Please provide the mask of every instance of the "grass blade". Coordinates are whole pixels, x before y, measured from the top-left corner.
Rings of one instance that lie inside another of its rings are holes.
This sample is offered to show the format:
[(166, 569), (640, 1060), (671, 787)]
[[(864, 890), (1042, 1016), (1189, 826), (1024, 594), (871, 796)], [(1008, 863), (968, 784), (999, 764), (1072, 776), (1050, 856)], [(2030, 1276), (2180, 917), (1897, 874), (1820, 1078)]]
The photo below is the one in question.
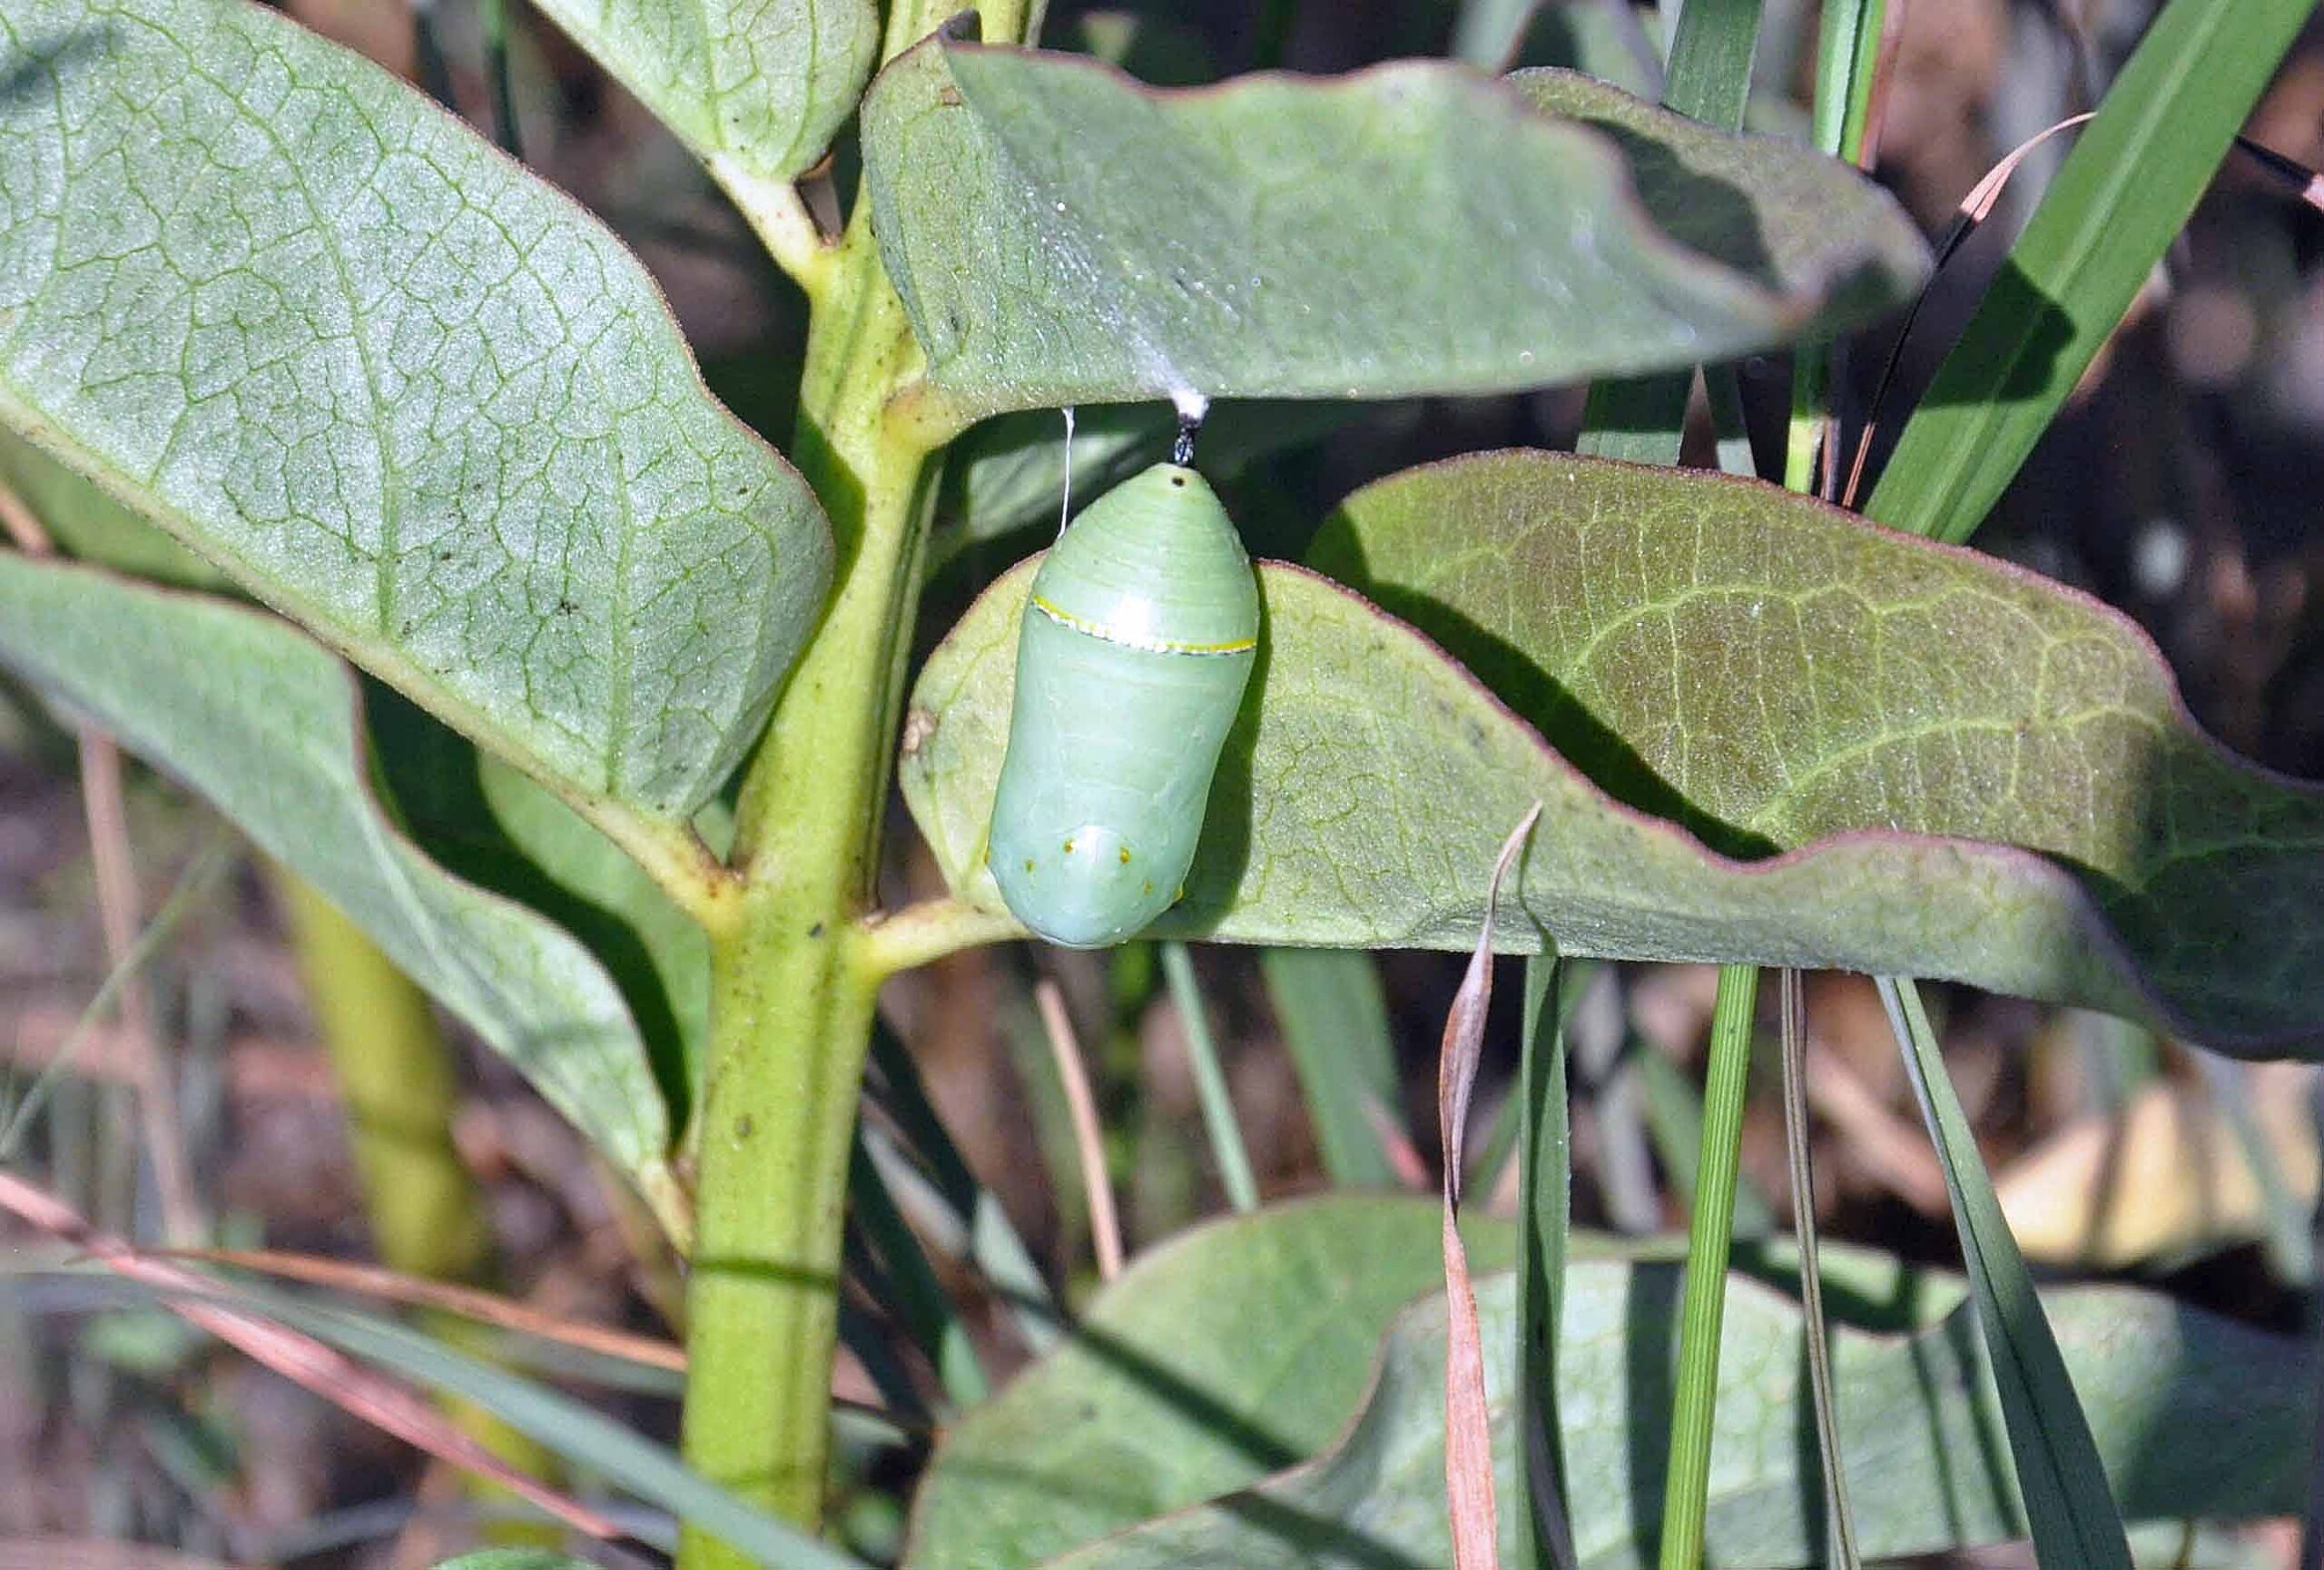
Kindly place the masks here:
[(498, 1485), (559, 1522), (600, 1540), (620, 1535), (606, 1517), (508, 1465), (402, 1384), (363, 1368), (309, 1335), (285, 1327), (279, 1318), (211, 1300), (208, 1284), (190, 1270), (141, 1255), (118, 1238), (98, 1231), (68, 1207), (31, 1184), (0, 1171), (0, 1207), (31, 1225), (88, 1253), (113, 1273), (150, 1289), (180, 1318), (235, 1348), (248, 1357), (374, 1427), (438, 1458)]
[(1671, 42), (1663, 104), (1694, 119), (1731, 130), (1741, 130), (1748, 101), (1761, 21), (1762, 0), (1687, 0)]
[(415, 1331), (368, 1316), (310, 1305), (288, 1296), (243, 1289), (259, 1311), (358, 1357), (452, 1396), (471, 1400), (569, 1461), (717, 1537), (773, 1570), (865, 1570), (859, 1562), (749, 1506), (737, 1496), (685, 1466), (673, 1453), (585, 1406), (531, 1381), (459, 1354)]
[(1955, 542), (1967, 538), (1999, 498), (2189, 216), (2294, 37), (2313, 10), (2312, 0), (2171, 0), (2146, 35), (2079, 141), (1905, 430), (1865, 511), (1886, 525)]
[[(1641, 1094), (1648, 1138), (1673, 1190), (1689, 1198), (1690, 1218), (1693, 1195), (1700, 1185), (1706, 1116), (1705, 1097), (1681, 1070), (1659, 1052), (1633, 1037), (1629, 1050)], [(1764, 1239), (1778, 1230), (1774, 1210), (1755, 1181), (1738, 1170), (1734, 1182), (1731, 1229), (1738, 1236)]]
[(513, 0), (479, 0), (479, 18), (484, 43), (486, 70), (490, 94), (495, 142), (512, 158), (521, 163), (524, 157), (517, 119), (511, 64), (508, 8)]
[(1818, 149), (1856, 163), (1865, 150), (1875, 80), (1886, 22), (1887, 0), (1827, 0), (1820, 21), (1817, 74), (1813, 110), (1813, 139)]
[[(1679, 16), (1669, 54), (1663, 101), (1666, 106), (1722, 129), (1740, 130), (1748, 104), (1761, 18), (1761, 0), (1689, 0)], [(1683, 371), (1666, 375), (1600, 382), (1590, 388), (1578, 450), (1589, 455), (1668, 466), (1679, 462), (1693, 373)]]
[(1184, 943), (1169, 942), (1160, 947), (1166, 980), (1181, 1022), (1207, 1133), (1223, 1186), (1235, 1210), (1246, 1213), (1258, 1206), (1258, 1189), (1236, 1117), (1189, 952)]
[(521, 1302), (483, 1289), (347, 1260), (269, 1249), (192, 1249), (153, 1251), (154, 1257), (209, 1264), (275, 1276), (340, 1291), (458, 1315), (482, 1324), (613, 1359), (669, 1372), (684, 1370), (684, 1348), (658, 1338), (552, 1315)]
[(1718, 1389), (1720, 1339), (1732, 1239), (1741, 1127), (1758, 982), (1756, 966), (1724, 966), (1720, 971), (1712, 1023), (1705, 1098), (1703, 1135), (1681, 1307), (1680, 1346), (1659, 1558), (1661, 1570), (1699, 1570), (1703, 1562), (1711, 1439)]
[(867, 1137), (861, 1132), (851, 1159), (850, 1196), (854, 1216), (882, 1268), (892, 1294), (885, 1305), (935, 1368), (947, 1397), (957, 1406), (972, 1406), (989, 1395), (990, 1386), (973, 1341), (956, 1308), (937, 1279), (920, 1238), (907, 1222), (867, 1147)]
[(1787, 969), (1779, 973), (1783, 1085), (1787, 1152), (1800, 1265), (1800, 1284), (1813, 1410), (1830, 1534), (1829, 1546), (1841, 1570), (1858, 1570), (1861, 1562), (1855, 1538), (1834, 1392), (1829, 1338), (1824, 1308), (1806, 1081), (1806, 1026), (1798, 971)]
[[(1701, 1563), (1727, 1262), (1733, 1238), (1735, 1188), (1757, 971), (1748, 967), (1725, 967), (1720, 973), (1704, 1125), (1684, 1296), (1679, 1369), (1662, 1522), (1661, 1563), (1666, 1570), (1693, 1570)], [(1662, 98), (1666, 105), (1714, 124), (1738, 130), (1747, 107), (1761, 15), (1760, 0), (1691, 0), (1678, 13)], [(1679, 460), (1692, 374), (1594, 384), (1588, 398), (1578, 450), (1587, 454), (1668, 466)], [(1749, 442), (1730, 429), (1721, 442), (1721, 459), (1750, 470)], [(1736, 426), (1724, 396), (1714, 406)]]
[(1082, 1052), (1058, 984), (1046, 977), (1036, 984), (1035, 1001), (1069, 1113), (1092, 1241), (1100, 1279), (1109, 1281), (1120, 1275), (1126, 1255), (1102, 1121)]
[(1336, 1188), (1393, 1189), (1401, 1186), (1401, 1174), (1381, 1135), (1378, 1112), (1393, 1117), (1401, 1097), (1385, 998), (1372, 954), (1355, 950), (1268, 949), (1261, 953), (1262, 973), (1310, 1113), (1326, 1174)]
[(1519, 1347), (1518, 1418), (1527, 1510), (1521, 1540), (1528, 1544), (1533, 1570), (1573, 1570), (1576, 1559), (1566, 1499), (1561, 1423), (1559, 1414), (1556, 1358), (1571, 1225), (1571, 1128), (1561, 1002), (1568, 979), (1554, 954), (1528, 960), (1524, 976), (1522, 1035), (1518, 1090), (1520, 1188), (1517, 1278)]
[(71, 1067), (88, 1032), (176, 931), (177, 926), (235, 860), (236, 841), (222, 828), (213, 832), (187, 867), (130, 950), (113, 966), (72, 1030), (0, 1127), (0, 1162), (11, 1159), (38, 1111)]
[(931, 1101), (910, 1050), (883, 1025), (875, 1025), (872, 1050), (872, 1088), (876, 1102), (928, 1168), (926, 1175), (889, 1140), (875, 1137), (866, 1143), (891, 1193), (925, 1236), (937, 1237), (940, 1219), (948, 1217), (960, 1238), (956, 1249), (1012, 1307), (1018, 1329), (1031, 1352), (1045, 1351), (1056, 1338), (1054, 1311), (1029, 1312), (1018, 1305), (1048, 1305), (1047, 1282), (997, 1196), (978, 1181)]
[(2086, 1419), (2020, 1250), (2007, 1225), (1968, 1123), (1945, 1068), (1937, 1041), (1914, 982), (1883, 978), (1878, 984), (1915, 1091), (1944, 1167), (1978, 1320), (1991, 1359), (2037, 1557), (2044, 1570), (2130, 1570), (2132, 1562), (2122, 1521)]
[[(1817, 149), (1866, 168), (1874, 163), (1872, 113), (1887, 22), (1887, 0), (1827, 0), (1820, 21), (1812, 137)], [(1784, 482), (1789, 489), (1817, 493), (1817, 458), (1821, 450), (1828, 470), (1837, 461), (1837, 433), (1828, 401), (1835, 360), (1830, 353), (1810, 350), (1795, 355), (1791, 412), (1787, 426)], [(1828, 499), (1833, 492), (1827, 482), (1821, 492)]]

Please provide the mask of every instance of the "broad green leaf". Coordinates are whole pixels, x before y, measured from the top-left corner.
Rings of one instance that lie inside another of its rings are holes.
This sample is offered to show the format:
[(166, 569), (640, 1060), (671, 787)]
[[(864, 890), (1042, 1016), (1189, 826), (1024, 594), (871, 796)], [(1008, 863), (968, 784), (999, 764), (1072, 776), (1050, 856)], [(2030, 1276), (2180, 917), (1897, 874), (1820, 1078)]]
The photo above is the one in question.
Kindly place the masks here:
[[(960, 1423), (962, 1436), (923, 1488), (917, 1506), (915, 1564), (1028, 1566), (1062, 1548), (1248, 1482), (1310, 1456), (1327, 1444), (1362, 1397), (1383, 1328), (1397, 1308), (1443, 1285), (1440, 1211), (1411, 1200), (1332, 1195), (1187, 1230), (1136, 1263), (1120, 1286), (1107, 1289), (1054, 1351)], [(1511, 1258), (1509, 1229), (1490, 1223), (1469, 1230), (1478, 1269), (1496, 1269)], [(1250, 1356), (1257, 1328), (1265, 1327), (1265, 1357)]]
[(50, 697), (92, 716), (126, 746), (206, 796), (260, 847), (305, 878), (372, 937), (400, 968), (504, 1055), (610, 1160), (652, 1197), (668, 1192), (668, 1119), (633, 1016), (608, 973), (576, 939), (525, 908), (455, 879), (425, 857), (382, 816), (368, 788), (356, 692), (346, 668), (295, 629), (263, 613), (206, 597), (129, 584), (96, 570), (0, 555), (0, 660)]
[(85, 479), (0, 426), (0, 481), (28, 507), (59, 548), (75, 558), (150, 579), (202, 588), (222, 588), (227, 580), (214, 568)]
[(940, 35), (890, 64), (865, 100), (866, 169), (881, 247), (948, 410), (963, 418), (1022, 408), (1162, 398), (1189, 389), (1208, 396), (1374, 397), (1495, 391), (1725, 358), (1842, 330), (1896, 302), (1916, 286), (1927, 263), (1919, 235), (1891, 201), (1851, 170), (1793, 145), (1717, 133), (1565, 72), (1528, 72), (1502, 84), (1448, 63), (1405, 63), (1330, 81), (1262, 74), (1199, 92), (1160, 93), (1085, 59), (961, 44)]
[(854, 106), (873, 62), (880, 34), (879, 6), (871, 0), (533, 0), (537, 8), (585, 48), (714, 170), (766, 183), (785, 182), (816, 162)]
[[(2313, 916), (2324, 874), (2324, 795), (2238, 764), (2191, 727), (2152, 647), (2127, 621), (2083, 597), (1990, 559), (1890, 535), (1768, 487), (1519, 453), (1417, 469), (1358, 495), (1329, 529), (1318, 555), (1468, 661), (1498, 697), (1417, 632), (1329, 582), (1280, 565), (1261, 569), (1265, 620), (1261, 663), (1226, 748), (1186, 899), (1156, 932), (1314, 946), (1464, 947), (1482, 916), (1482, 877), (1504, 832), (1535, 799), (1547, 805), (1503, 931), (1508, 950), (1531, 953), (1545, 928), (1564, 955), (1805, 965), (1924, 975), (2130, 1013), (2157, 1009), (2190, 1035), (2251, 1052), (2311, 1041), (2324, 1012), (2324, 927)], [(1001, 909), (982, 857), (1007, 720), (1028, 565), (990, 588), (932, 656), (915, 690), (901, 776), (908, 802), (954, 889), (985, 909)]]
[(1954, 541), (1966, 539), (1984, 519), (2117, 325), (2201, 197), (2291, 43), (2315, 13), (2312, 0), (2173, 0), (2155, 20), (2078, 141), (1909, 421), (1865, 511), (1895, 527)]
[(712, 793), (749, 744), (821, 604), (832, 563), (827, 525), (797, 474), (707, 396), (667, 311), (642, 268), (599, 224), (385, 73), (243, 0), (26, 0), (0, 17), (0, 420), (84, 472), (355, 659), (601, 818), (669, 824)]
[[(1547, 454), (1508, 453), (1412, 470), (1352, 496), (1319, 538), (1314, 559), (1436, 638), (1608, 789), (1634, 805), (1680, 820), (1728, 854), (1754, 856), (1868, 828), (2025, 846), (2071, 873), (2176, 1021), (2220, 1042), (2311, 1035), (2324, 1002), (2324, 925), (2314, 915), (2324, 878), (2324, 794), (2242, 764), (2196, 728), (2154, 647), (2128, 619), (2071, 590), (1986, 558), (1905, 539), (1780, 489), (1715, 476), (1634, 470)], [(1957, 973), (1901, 964), (1891, 973)]]
[[(1364, 1331), (1382, 1328), (1381, 1291), (1344, 1306), (1303, 1295), (1318, 1272), (1417, 1277), (1430, 1259), (1425, 1205), (1409, 1200), (1343, 1200), (1267, 1212), (1200, 1231), (1141, 1260), (1092, 1304), (1085, 1338), (1062, 1348), (952, 1430), (923, 1487), (909, 1565), (922, 1570), (1037, 1564), (1077, 1570), (1426, 1566), (1445, 1564), (1442, 1456), (1443, 1298), (1437, 1296), (1393, 1318), (1370, 1395), (1352, 1424), (1346, 1389), (1376, 1366)], [(2142, 1291), (2081, 1288), (2045, 1296), (2126, 1511), (2142, 1521), (2270, 1516), (2299, 1500), (2309, 1407), (2306, 1349)], [(1966, 1305), (1906, 1338), (1841, 1329), (1834, 1350), (1837, 1399), (1852, 1484), (1881, 1506), (1861, 1520), (1866, 1553), (1895, 1557), (2023, 1536), (2025, 1527), (1999, 1440), (2001, 1417)], [(1651, 1562), (1679, 1298), (1677, 1266), (1596, 1259), (1569, 1264), (1558, 1353), (1575, 1547), (1588, 1570), (1625, 1570)], [(1797, 1303), (1745, 1278), (1730, 1284), (1713, 1451), (1708, 1562), (1735, 1570), (1816, 1563), (1822, 1526)], [(1477, 1292), (1501, 1435), (1507, 1436), (1508, 1368), (1517, 1345), (1512, 1277), (1481, 1279)], [(1253, 1423), (1275, 1437), (1335, 1435), (1307, 1465), (1274, 1472), (1247, 1436)], [(1514, 1456), (1503, 1454), (1500, 1483), (1511, 1498)]]
[(554, 1550), (533, 1548), (507, 1548), (487, 1550), (461, 1555), (439, 1563), (434, 1570), (593, 1570), (587, 1562)]
[(709, 952), (707, 936), (635, 862), (543, 786), (460, 738), (411, 706), (375, 686), (366, 706), (379, 786), (398, 820), (424, 853), (456, 877), (527, 905), (584, 943), (614, 979), (647, 1048), (673, 1126), (684, 1128), (698, 1083), (708, 1032)]

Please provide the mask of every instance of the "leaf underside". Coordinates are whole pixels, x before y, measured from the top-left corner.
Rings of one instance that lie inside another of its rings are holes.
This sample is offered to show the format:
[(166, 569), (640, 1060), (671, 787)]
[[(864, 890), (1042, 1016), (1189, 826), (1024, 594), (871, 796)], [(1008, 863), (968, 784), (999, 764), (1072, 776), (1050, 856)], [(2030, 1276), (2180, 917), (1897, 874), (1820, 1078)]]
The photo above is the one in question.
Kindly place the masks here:
[(384, 72), (243, 0), (27, 0), (0, 15), (0, 420), (63, 458), (419, 702), (577, 800), (673, 819), (708, 797), (752, 739), (829, 586), (829, 530), (809, 489), (779, 457), (709, 398), (655, 285), (603, 226)]
[(729, 164), (763, 182), (786, 181), (815, 163), (855, 104), (874, 57), (881, 25), (874, 0), (534, 0), (538, 9), (592, 54), (699, 156), (715, 164)]
[(1265, 74), (1194, 91), (1155, 91), (1087, 59), (961, 44), (939, 35), (890, 64), (865, 99), (865, 166), (881, 247), (946, 405), (959, 415), (1171, 395), (1347, 397), (1489, 392), (1713, 360), (1839, 331), (1909, 296), (1927, 265), (1920, 237), (1890, 199), (1844, 165), (1776, 141), (1726, 136), (1565, 72), (1528, 73), (1502, 83), (1446, 63), (1407, 62), (1328, 81)]
[[(1534, 799), (1547, 804), (1501, 943), (1531, 953), (1546, 931), (1566, 955), (1785, 964), (1950, 978), (2009, 993), (2155, 1015), (2215, 1045), (2250, 1052), (2312, 1045), (2324, 1006), (2324, 938), (2309, 915), (2324, 879), (2324, 795), (2228, 758), (2189, 724), (2152, 647), (2124, 619), (2081, 596), (1976, 555), (1894, 536), (1770, 487), (1536, 453), (1493, 454), (1411, 471), (1358, 494), (1327, 527), (1315, 556), (1468, 660), (1467, 670), (1410, 627), (1334, 584), (1286, 566), (1263, 567), (1264, 652), (1217, 779), (1187, 898), (1157, 932), (1252, 943), (1460, 948), (1473, 943), (1493, 848)], [(901, 777), (909, 804), (956, 891), (1000, 909), (981, 856), (1011, 694), (1022, 568), (996, 583), (936, 650), (916, 686)]]

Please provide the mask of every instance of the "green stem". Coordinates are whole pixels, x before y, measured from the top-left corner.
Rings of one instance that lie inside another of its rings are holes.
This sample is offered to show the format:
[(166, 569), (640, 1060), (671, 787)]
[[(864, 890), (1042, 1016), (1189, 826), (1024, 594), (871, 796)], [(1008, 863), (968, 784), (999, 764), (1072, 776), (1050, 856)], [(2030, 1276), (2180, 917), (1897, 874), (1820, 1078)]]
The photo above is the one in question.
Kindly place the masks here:
[(514, 0), (481, 0), (479, 14), (483, 34), (495, 137), (502, 151), (521, 163), (523, 155), (511, 67), (508, 8)]
[[(838, 250), (812, 315), (794, 459), (831, 517), (843, 573), (823, 626), (793, 676), (741, 791), (733, 863), (745, 877), (734, 922), (713, 940), (713, 1018), (697, 1190), (697, 1245), (689, 1290), (690, 1366), (683, 1438), (686, 1460), (716, 1481), (811, 1529), (822, 1516), (849, 1156), (879, 977), (857, 923), (868, 912), (934, 473), (927, 449), (890, 414), (890, 400), (918, 372), (918, 351), (864, 224), (861, 221)], [(692, 1530), (680, 1549), (684, 1570), (739, 1570), (750, 1561)]]
[(1563, 973), (1553, 952), (1527, 962), (1518, 1094), (1521, 1196), (1518, 1269), (1520, 1442), (1523, 1448), (1527, 1512), (1521, 1538), (1530, 1552), (1520, 1560), (1535, 1570), (1569, 1570), (1577, 1563), (1567, 1502), (1557, 1375), (1557, 1362), (1571, 1228), (1571, 1132), (1561, 990), (1579, 979)]
[(1682, 1303), (1679, 1361), (1659, 1563), (1662, 1570), (1699, 1570), (1703, 1556), (1711, 1438), (1718, 1381), (1720, 1341), (1739, 1156), (1740, 1133), (1758, 979), (1757, 967), (1731, 965), (1720, 969), (1710, 1040), (1701, 1149)]
[[(937, 471), (930, 458), (953, 432), (908, 411), (923, 361), (869, 228), (870, 201), (859, 199), (847, 235), (813, 257), (807, 352), (792, 458), (831, 521), (842, 572), (823, 623), (790, 679), (741, 788), (731, 864), (741, 879), (729, 913), (712, 930), (712, 1024), (698, 1160), (695, 1247), (688, 1291), (689, 1364), (681, 1447), (696, 1470), (810, 1531), (821, 1525), (830, 1442), (830, 1397), (851, 1150), (879, 982), (901, 956), (870, 941), (872, 894)], [(933, 0), (896, 0), (881, 49), (890, 59), (924, 36), (948, 12)], [(680, 1570), (748, 1570), (753, 1561), (692, 1526), (680, 1541)], [(1014, 39), (1026, 23), (1023, 5), (1004, 1), (984, 10), (986, 38)]]

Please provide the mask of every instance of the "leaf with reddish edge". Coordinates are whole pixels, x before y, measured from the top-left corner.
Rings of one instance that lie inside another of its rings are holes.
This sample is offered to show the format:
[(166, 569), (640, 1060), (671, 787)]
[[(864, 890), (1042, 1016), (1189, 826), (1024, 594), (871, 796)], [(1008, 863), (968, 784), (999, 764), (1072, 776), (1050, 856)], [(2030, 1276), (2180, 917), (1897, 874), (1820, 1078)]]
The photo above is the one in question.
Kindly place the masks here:
[(1980, 554), (1928, 546), (1769, 486), (1707, 474), (1638, 469), (1546, 453), (1483, 454), (1395, 475), (1349, 498), (1326, 527), (1312, 559), (1435, 637), (1614, 795), (1683, 823), (1728, 854), (1756, 857), (1867, 829), (2021, 846), (2067, 870), (2168, 1022), (2230, 1048), (2312, 1037), (2324, 1007), (2324, 928), (2312, 918), (2324, 884), (2324, 793), (2236, 759), (2195, 726), (2158, 651), (2132, 621), (2080, 593)]
[[(2155, 1019), (2186, 1035), (2247, 1054), (2314, 1049), (2324, 1013), (2324, 932), (2311, 919), (2324, 884), (2324, 794), (2230, 758), (2191, 725), (2152, 646), (2124, 618), (2085, 597), (1980, 555), (1896, 536), (1771, 487), (1543, 454), (1512, 452), (1411, 470), (1356, 495), (1328, 525), (1315, 557), (1439, 637), (1468, 669), (1412, 627), (1328, 581), (1282, 564), (1263, 565), (1263, 656), (1224, 759), (1186, 898), (1155, 931), (1232, 941), (1332, 946), (1468, 948), (1483, 916), (1472, 875), (1530, 803), (1544, 802), (1544, 827), (1513, 897), (1566, 955), (1766, 963), (1925, 975)], [(1013, 687), (1014, 640), (1030, 563), (993, 585), (932, 655), (915, 690), (901, 776), (908, 801), (956, 893), (1000, 909), (980, 857)], [(1497, 946), (1531, 953), (1537, 931), (1513, 922)]]

